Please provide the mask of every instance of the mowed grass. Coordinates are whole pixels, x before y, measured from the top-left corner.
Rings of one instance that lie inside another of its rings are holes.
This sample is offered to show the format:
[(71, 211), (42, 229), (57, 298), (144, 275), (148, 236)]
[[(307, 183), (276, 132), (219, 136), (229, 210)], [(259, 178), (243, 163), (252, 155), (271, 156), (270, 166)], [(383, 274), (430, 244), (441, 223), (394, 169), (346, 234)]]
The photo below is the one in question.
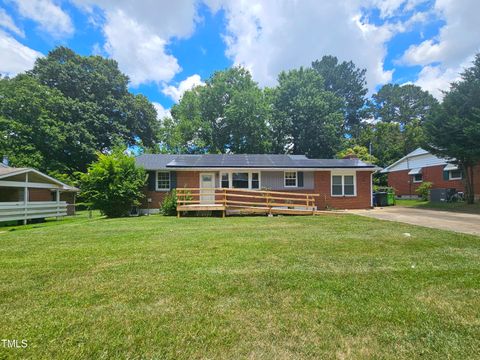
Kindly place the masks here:
[(480, 351), (480, 237), (471, 236), (347, 215), (325, 215), (313, 217), (289, 217), (171, 218), (156, 216), (107, 220), (98, 218), (37, 225), (0, 233), (0, 338), (28, 340), (28, 348), (7, 350), (0, 342), (0, 358), (85, 359), (127, 358), (132, 359), (233, 359), (240, 358), (263, 359), (311, 358), (340, 359), (415, 359), (478, 358)]

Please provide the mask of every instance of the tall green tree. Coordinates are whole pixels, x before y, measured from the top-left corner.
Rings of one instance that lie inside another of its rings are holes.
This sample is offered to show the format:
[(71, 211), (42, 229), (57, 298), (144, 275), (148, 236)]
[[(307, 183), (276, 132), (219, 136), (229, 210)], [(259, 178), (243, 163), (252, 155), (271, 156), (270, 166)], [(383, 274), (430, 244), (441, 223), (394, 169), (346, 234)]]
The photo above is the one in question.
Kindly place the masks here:
[(216, 72), (206, 82), (205, 86), (199, 86), (185, 93), (179, 103), (171, 108), (172, 120), (164, 120), (161, 132), (163, 142), (174, 151), (189, 152), (206, 152), (261, 153), (270, 151), (269, 134), (267, 124), (269, 114), (265, 94), (252, 79), (251, 75), (245, 68), (235, 67), (222, 71)]
[(333, 157), (341, 148), (344, 140), (342, 126), (344, 117), (342, 111), (342, 100), (332, 92), (324, 90), (324, 79), (317, 71), (310, 68), (302, 68), (280, 73), (278, 78), (278, 86), (273, 91), (273, 105), (272, 130), (276, 135), (274, 146), (275, 152), (284, 152), (288, 150), (295, 154), (304, 154), (310, 157)]
[(37, 168), (43, 171), (53, 171), (72, 173), (77, 170), (85, 170), (87, 165), (95, 158), (95, 151), (99, 145), (96, 141), (95, 135), (87, 130), (104, 121), (95, 108), (71, 98), (67, 98), (59, 91), (40, 84), (30, 76), (20, 75), (12, 79), (0, 79), (0, 149), (0, 153), (9, 156), (12, 166), (28, 166)]
[(116, 61), (98, 56), (82, 56), (65, 47), (58, 47), (48, 53), (46, 57), (37, 59), (33, 69), (28, 73), (42, 84), (58, 90), (67, 98), (76, 100), (93, 108), (97, 113), (97, 119), (103, 120), (98, 123), (92, 123), (88, 131), (95, 135), (101, 147), (97, 151), (109, 150), (119, 136), (129, 145), (136, 145), (139, 139), (147, 146), (151, 146), (157, 141), (158, 123), (154, 106), (142, 95), (134, 95), (128, 91), (128, 77), (121, 72)]
[(343, 126), (344, 130), (348, 132), (352, 136), (358, 136), (361, 121), (365, 114), (366, 95), (368, 91), (366, 79), (366, 69), (359, 69), (352, 61), (348, 61), (339, 62), (337, 57), (333, 56), (323, 56), (321, 60), (317, 60), (312, 63), (312, 68), (318, 72), (324, 78), (324, 89), (330, 91), (343, 100), (345, 119)]
[(438, 101), (429, 93), (418, 86), (410, 84), (405, 85), (389, 84), (383, 86), (377, 93), (373, 95), (370, 105), (371, 110), (375, 119), (385, 122), (395, 122), (400, 124), (402, 128), (417, 121), (421, 126), (434, 106), (438, 105)]
[[(401, 146), (401, 157), (419, 147), (424, 146), (426, 142), (424, 124), (426, 119), (438, 105), (438, 102), (431, 94), (417, 86), (409, 84), (405, 85), (391, 84), (386, 84), (377, 93), (373, 95), (368, 105), (369, 111), (375, 122), (398, 124), (401, 135), (399, 139)], [(396, 126), (389, 129), (393, 132)], [(364, 131), (363, 136), (366, 136)]]
[(385, 167), (404, 156), (404, 141), (403, 134), (398, 123), (376, 122), (378, 123), (367, 123), (363, 124), (359, 137), (355, 140), (357, 144), (361, 145), (371, 150), (371, 154), (378, 160), (376, 164), (382, 167)]
[(450, 90), (446, 92), (442, 103), (428, 120), (426, 124), (428, 140), (430, 145), (430, 150), (441, 157), (453, 159), (459, 164), (463, 171), (468, 203), (474, 203), (474, 174), (473, 167), (480, 164), (480, 54), (477, 54), (472, 66), (464, 71), (461, 75), (461, 80), (451, 84)]

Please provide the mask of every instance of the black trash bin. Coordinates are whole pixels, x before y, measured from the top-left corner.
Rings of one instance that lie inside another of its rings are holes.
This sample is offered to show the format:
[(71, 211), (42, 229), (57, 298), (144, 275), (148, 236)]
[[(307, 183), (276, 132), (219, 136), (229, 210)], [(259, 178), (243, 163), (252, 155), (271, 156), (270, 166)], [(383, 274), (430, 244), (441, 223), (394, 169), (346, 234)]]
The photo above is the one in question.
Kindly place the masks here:
[(388, 206), (388, 193), (386, 192), (377, 192), (376, 195), (377, 202), (377, 206), (384, 207), (384, 206)]

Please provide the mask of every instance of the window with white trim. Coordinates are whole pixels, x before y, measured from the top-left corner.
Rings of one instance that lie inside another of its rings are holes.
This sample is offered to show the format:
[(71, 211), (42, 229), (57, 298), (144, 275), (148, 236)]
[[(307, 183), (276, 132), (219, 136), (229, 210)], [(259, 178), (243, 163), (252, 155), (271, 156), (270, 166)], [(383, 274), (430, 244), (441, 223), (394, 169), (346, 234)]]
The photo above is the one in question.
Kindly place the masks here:
[(156, 186), (156, 190), (159, 191), (163, 191), (170, 190), (170, 172), (166, 172), (158, 171), (157, 173)]
[(356, 192), (355, 175), (341, 174), (335, 174), (331, 176), (331, 196), (356, 196)]
[(249, 188), (249, 173), (247, 172), (234, 172), (236, 173), (232, 173), (232, 188), (247, 189)]
[(260, 177), (259, 173), (251, 173), (251, 189), (259, 189), (260, 185)]
[(421, 173), (417, 173), (419, 174), (414, 174), (413, 177), (413, 182), (415, 183), (419, 183), (423, 181), (423, 177)]
[(260, 172), (220, 172), (220, 184), (221, 188), (227, 188), (250, 189), (260, 189), (261, 183)]
[(458, 170), (450, 170), (449, 173), (449, 180), (461, 180), (462, 178), (462, 171), (457, 169)]
[(221, 188), (229, 188), (229, 174), (227, 173), (221, 173)]
[(288, 171), (284, 172), (284, 187), (297, 187), (297, 172), (295, 171)]

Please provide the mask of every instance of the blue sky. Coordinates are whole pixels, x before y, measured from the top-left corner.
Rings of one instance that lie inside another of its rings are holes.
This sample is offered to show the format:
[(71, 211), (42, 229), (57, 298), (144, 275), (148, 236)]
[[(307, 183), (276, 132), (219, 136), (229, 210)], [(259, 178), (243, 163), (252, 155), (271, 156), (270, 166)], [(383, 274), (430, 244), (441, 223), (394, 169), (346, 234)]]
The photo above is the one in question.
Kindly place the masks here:
[(0, 73), (11, 76), (31, 68), (36, 57), (43, 56), (56, 46), (66, 45), (82, 55), (97, 54), (116, 59), (120, 67), (131, 79), (131, 91), (144, 94), (155, 104), (161, 115), (167, 114), (170, 107), (178, 101), (184, 91), (196, 85), (200, 85), (215, 71), (237, 64), (247, 67), (261, 86), (274, 86), (279, 72), (300, 66), (307, 66), (314, 60), (328, 54), (336, 55), (342, 60), (352, 60), (360, 67), (367, 69), (368, 86), (371, 94), (384, 83), (415, 83), (440, 98), (442, 93), (480, 49), (480, 26), (475, 14), (480, 10), (480, 2), (475, 0), (354, 0), (334, 1), (253, 0), (247, 1), (225, 0), (132, 1), (126, 0), (0, 0)]

